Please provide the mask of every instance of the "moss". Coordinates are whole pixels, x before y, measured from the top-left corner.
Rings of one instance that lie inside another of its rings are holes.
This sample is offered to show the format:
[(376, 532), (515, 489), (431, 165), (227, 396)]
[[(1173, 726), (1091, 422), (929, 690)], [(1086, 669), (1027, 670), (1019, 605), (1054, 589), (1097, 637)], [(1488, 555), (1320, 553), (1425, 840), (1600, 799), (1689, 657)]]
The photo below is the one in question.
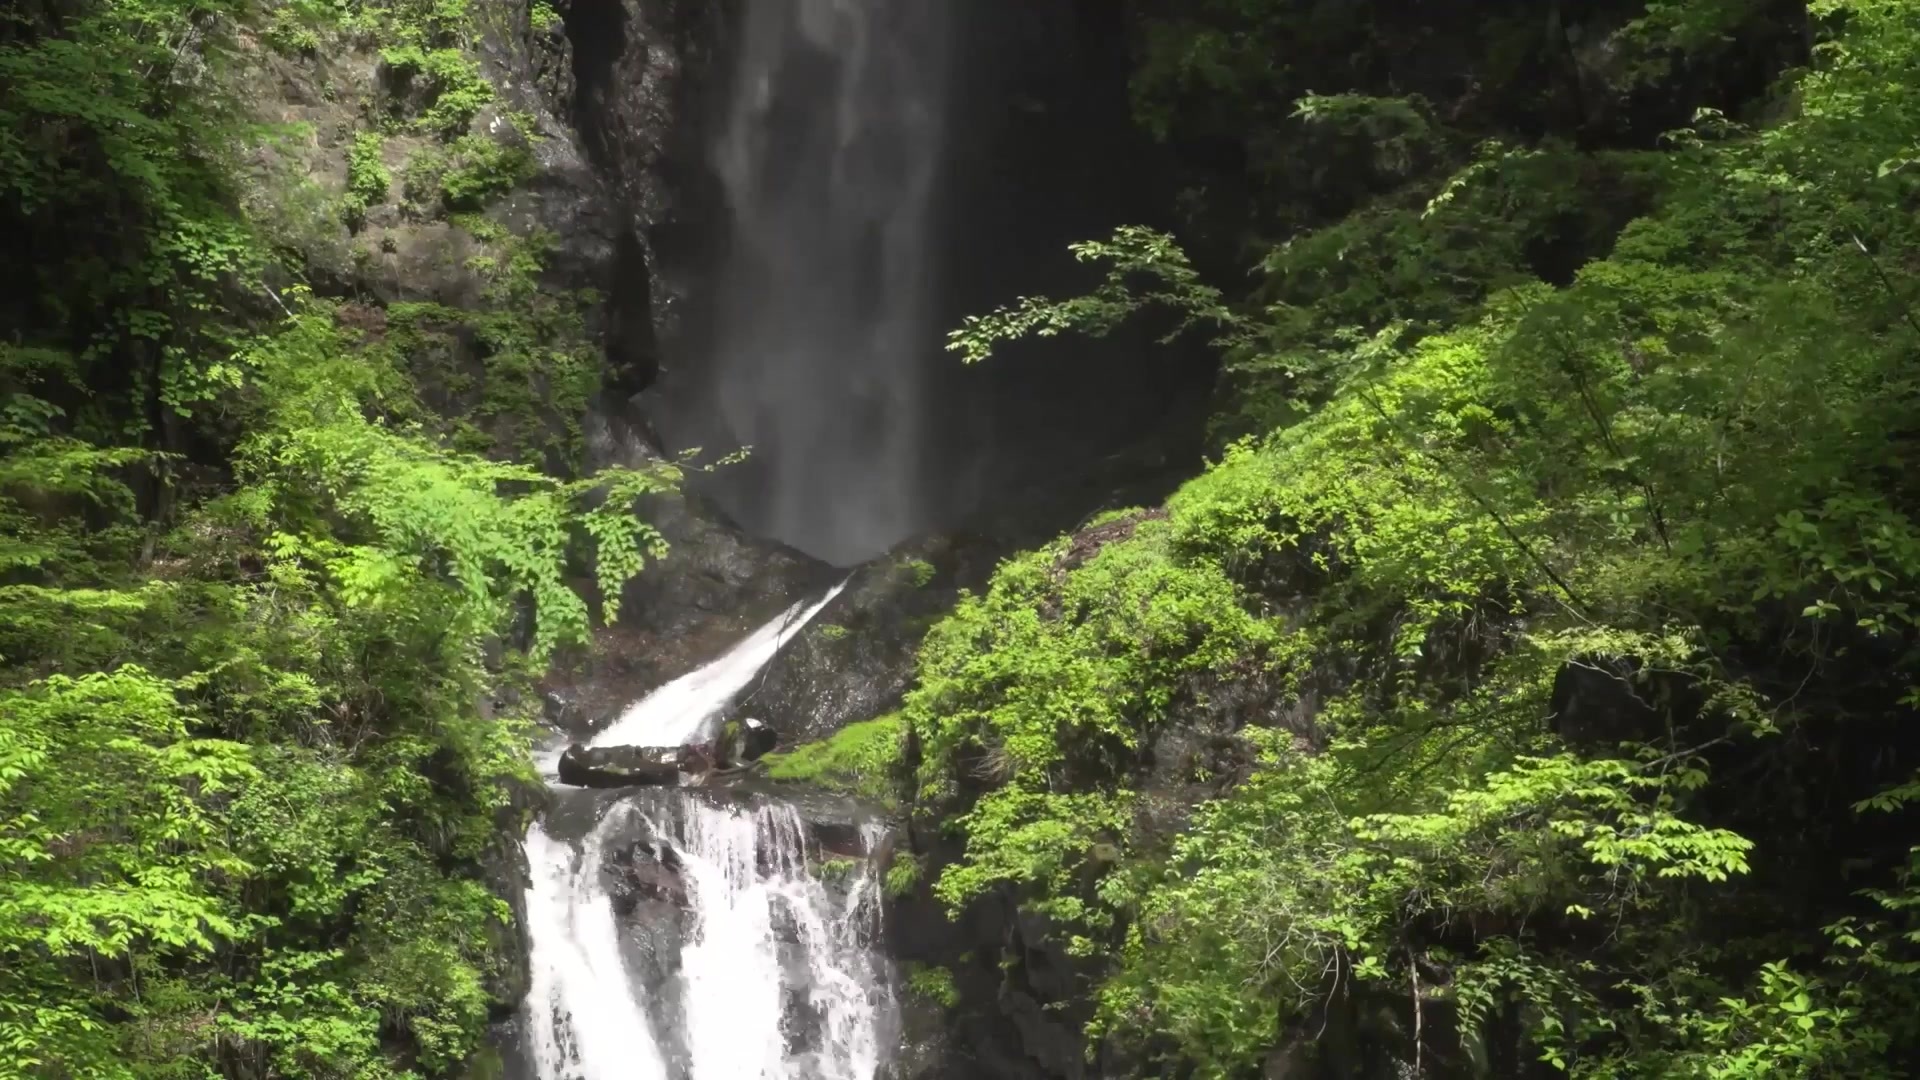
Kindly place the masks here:
[(891, 805), (897, 803), (899, 786), (896, 778), (901, 757), (903, 726), (897, 713), (847, 726), (827, 739), (801, 745), (790, 751), (769, 754), (766, 759), (768, 775), (774, 779), (817, 786)]
[(847, 637), (849, 632), (846, 627), (838, 624), (826, 623), (818, 625), (817, 629), (821, 637), (828, 641), (838, 641)]

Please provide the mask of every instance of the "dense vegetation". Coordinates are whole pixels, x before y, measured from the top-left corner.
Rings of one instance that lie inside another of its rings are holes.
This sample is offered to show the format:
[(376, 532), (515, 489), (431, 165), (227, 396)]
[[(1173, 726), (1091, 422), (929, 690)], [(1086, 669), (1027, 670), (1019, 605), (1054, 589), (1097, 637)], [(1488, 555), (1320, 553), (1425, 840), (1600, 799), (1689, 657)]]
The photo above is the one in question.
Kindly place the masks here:
[(1145, 19), (1137, 94), (1146, 120), (1198, 154), (1193, 233), (1217, 252), (1225, 234), (1259, 260), (1246, 294), (1212, 286), (1169, 236), (1134, 227), (1076, 250), (1112, 274), (1095, 293), (1063, 301), (1027, 300), (958, 329), (953, 348), (977, 361), (1014, 336), (1106, 331), (1146, 307), (1214, 340), (1226, 357), (1217, 460), (1160, 509), (1122, 512), (1011, 562), (929, 636), (903, 716), (919, 814), (957, 844), (932, 888), (954, 910), (999, 890), (1049, 918), (1098, 979), (1094, 1051), (1143, 1075), (1245, 1078), (1305, 1053), (1342, 1075), (1396, 1075), (1381, 1058), (1465, 1075), (1902, 1076), (1920, 1064), (1920, 861), (1914, 839), (1920, 693), (1920, 470), (1920, 229), (1920, 7), (1900, 0), (1628, 5), (1564, 35), (1560, 4), (1393, 16), (1381, 6), (1216, 0)]
[[(0, 22), (0, 231), (12, 238), (0, 300), (0, 1012), (0, 1077), (396, 1077), (446, 1074), (469, 1059), (493, 1010), (514, 1004), (517, 946), (491, 873), (524, 823), (528, 730), (516, 690), (556, 646), (585, 633), (591, 611), (568, 583), (591, 553), (604, 596), (661, 550), (656, 536), (627, 512), (633, 495), (673, 483), (673, 475), (624, 472), (583, 479), (458, 451), (463, 429), (432, 410), (421, 345), (440, 312), (395, 311), (393, 333), (367, 333), (366, 310), (331, 301), (289, 222), (314, 204), (312, 179), (256, 166), (311, 131), (262, 128), (250, 112), (266, 61), (327, 49), (377, 51), (406, 93), (354, 135), (344, 181), (306, 224), (315, 235), (344, 234), (390, 196), (380, 149), (389, 137), (426, 148), (436, 205), (420, 214), (475, 209), (512, 182), (515, 151), (466, 132), (490, 90), (477, 74), (460, 1), (257, 7), (249, 0), (64, 0), (11, 7)], [(537, 321), (566, 305), (533, 296), (523, 243), (494, 230), (501, 262), (476, 268), (499, 283), (492, 374), (552, 385), (578, 370)]]

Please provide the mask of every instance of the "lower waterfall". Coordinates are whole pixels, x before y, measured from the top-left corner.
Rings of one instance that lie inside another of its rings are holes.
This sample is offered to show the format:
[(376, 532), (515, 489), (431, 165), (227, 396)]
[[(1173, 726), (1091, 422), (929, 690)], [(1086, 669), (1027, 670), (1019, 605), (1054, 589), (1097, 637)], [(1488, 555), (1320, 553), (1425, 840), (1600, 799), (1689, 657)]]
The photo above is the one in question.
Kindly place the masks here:
[[(852, 869), (825, 880), (820, 841), (794, 804), (768, 795), (695, 788), (651, 788), (617, 792), (558, 789), (546, 820), (531, 825), (525, 845), (532, 878), (526, 899), (532, 981), (526, 1004), (529, 1062), (538, 1080), (874, 1080), (890, 1042), (892, 1004), (887, 965), (874, 949), (880, 927), (878, 872), (872, 857), (882, 832), (870, 822), (850, 829), (835, 864)], [(593, 740), (594, 745), (675, 746), (696, 739), (790, 637), (840, 590), (814, 603), (797, 605), (706, 666), (651, 693)], [(541, 759), (550, 779), (556, 754)]]

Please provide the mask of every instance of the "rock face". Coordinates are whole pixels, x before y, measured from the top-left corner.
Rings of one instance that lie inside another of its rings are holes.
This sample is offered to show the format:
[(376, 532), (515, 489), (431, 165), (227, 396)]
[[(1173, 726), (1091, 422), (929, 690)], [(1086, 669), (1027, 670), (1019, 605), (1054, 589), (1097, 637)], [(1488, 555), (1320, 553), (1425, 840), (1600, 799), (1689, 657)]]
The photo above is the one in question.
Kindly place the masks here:
[(1091, 1012), (1083, 995), (1099, 967), (1067, 956), (1061, 935), (1050, 935), (1045, 920), (1020, 912), (1012, 894), (1003, 892), (980, 898), (951, 922), (929, 888), (941, 865), (957, 854), (945, 838), (914, 833), (911, 845), (928, 866), (914, 892), (890, 902), (885, 919), (888, 952), (909, 968), (940, 968), (950, 973), (956, 998), (947, 1003), (909, 992), (904, 1024), (907, 1051), (896, 1064), (891, 1080), (1083, 1080), (1105, 1074), (1087, 1065), (1082, 1029)]
[(1044, 543), (1103, 509), (1157, 502), (1180, 480), (1181, 446), (1146, 444), (1130, 454), (1116, 455), (1079, 474), (1059, 477), (1010, 493), (991, 513), (978, 515), (953, 530), (912, 540), (852, 572), (845, 589), (786, 647), (732, 707), (729, 716), (756, 716), (778, 731), (781, 744), (790, 746), (827, 737), (850, 723), (873, 718), (897, 707), (911, 684), (918, 647), (927, 630), (952, 607), (962, 590), (983, 589), (1003, 557)]
[(573, 0), (561, 8), (575, 76), (572, 115), (589, 157), (609, 185), (629, 227), (616, 255), (621, 290), (609, 294), (614, 310), (610, 349), (619, 389), (630, 395), (644, 389), (660, 374), (658, 341), (673, 334), (679, 307), (697, 266), (699, 231), (687, 224), (708, 219), (715, 197), (701, 150), (715, 91), (724, 85), (718, 69), (736, 5), (708, 0)]
[[(786, 546), (747, 537), (706, 500), (689, 492), (646, 496), (635, 509), (670, 545), (669, 559), (644, 571), (622, 590), (618, 621), (598, 631), (587, 651), (565, 657), (545, 683), (549, 721), (576, 737), (598, 730), (644, 694), (708, 662), (784, 610), (831, 587), (836, 571)], [(597, 413), (586, 422), (593, 461), (641, 466), (660, 461), (629, 421)]]
[(1008, 548), (1003, 540), (976, 534), (957, 534), (913, 541), (853, 572), (846, 588), (774, 661), (734, 706), (734, 714), (761, 717), (779, 733), (782, 744), (793, 745), (826, 737), (847, 724), (879, 715), (897, 706), (910, 682), (917, 643), (934, 621), (950, 609), (960, 589), (981, 587)]

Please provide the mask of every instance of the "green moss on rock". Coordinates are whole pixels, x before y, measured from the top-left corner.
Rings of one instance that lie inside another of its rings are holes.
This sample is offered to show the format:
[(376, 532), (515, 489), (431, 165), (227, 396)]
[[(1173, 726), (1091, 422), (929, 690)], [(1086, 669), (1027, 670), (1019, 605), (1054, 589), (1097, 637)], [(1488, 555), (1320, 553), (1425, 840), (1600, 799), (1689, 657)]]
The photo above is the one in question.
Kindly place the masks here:
[(769, 754), (765, 759), (769, 776), (778, 780), (812, 785), (889, 805), (897, 804), (900, 784), (898, 777), (902, 755), (903, 724), (898, 713), (850, 725), (825, 740), (801, 745), (791, 750)]

